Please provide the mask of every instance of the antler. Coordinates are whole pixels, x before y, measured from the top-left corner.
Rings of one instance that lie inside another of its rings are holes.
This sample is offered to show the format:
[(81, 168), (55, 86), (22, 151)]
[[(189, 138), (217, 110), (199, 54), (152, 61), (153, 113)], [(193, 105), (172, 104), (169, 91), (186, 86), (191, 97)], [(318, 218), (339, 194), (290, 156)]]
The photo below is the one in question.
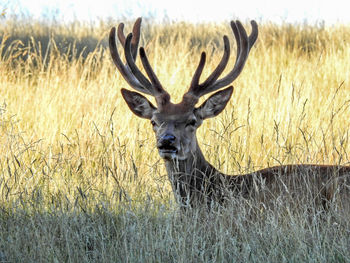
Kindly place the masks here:
[(227, 65), (230, 54), (230, 50), (229, 41), (227, 36), (223, 36), (224, 44), (224, 54), (219, 64), (213, 72), (203, 83), (199, 84), (199, 80), (205, 64), (206, 58), (206, 53), (202, 52), (199, 64), (192, 79), (190, 87), (187, 93), (184, 95), (183, 100), (188, 102), (194, 106), (198, 101), (199, 97), (217, 90), (230, 84), (237, 78), (243, 69), (251, 48), (254, 44), (258, 36), (258, 27), (255, 21), (251, 21), (252, 31), (249, 37), (240, 21), (235, 21), (237, 22), (231, 21), (231, 27), (237, 43), (237, 55), (234, 67), (225, 77), (218, 79)]
[(121, 74), (131, 87), (140, 92), (154, 96), (159, 107), (166, 105), (170, 100), (170, 96), (163, 88), (152, 68), (150, 64), (145, 51), (143, 47), (140, 48), (140, 57), (144, 68), (149, 78), (148, 80), (135, 64), (140, 37), (141, 18), (138, 18), (134, 24), (132, 32), (126, 38), (123, 31), (125, 25), (121, 22), (118, 27), (118, 38), (124, 48), (125, 59), (127, 63), (124, 66), (117, 49), (115, 38), (115, 26), (111, 29), (109, 37), (109, 46), (112, 58), (116, 66)]
[[(141, 18), (138, 18), (134, 24), (132, 32), (126, 38), (123, 31), (125, 25), (121, 22), (118, 27), (118, 38), (124, 49), (126, 64), (122, 62), (116, 45), (115, 34), (116, 29), (113, 27), (110, 32), (109, 41), (109, 45), (112, 58), (119, 71), (131, 87), (140, 92), (154, 96), (156, 100), (158, 107), (163, 107), (170, 102), (170, 96), (167, 91), (163, 88), (152, 68), (150, 64), (143, 46), (139, 48), (142, 64), (148, 76), (148, 79), (135, 64), (140, 37)], [(217, 90), (233, 82), (239, 75), (243, 69), (251, 48), (254, 44), (258, 36), (258, 27), (255, 21), (251, 21), (252, 31), (248, 38), (246, 31), (239, 20), (235, 22), (231, 20), (231, 27), (237, 43), (237, 54), (234, 68), (225, 77), (218, 79), (227, 65), (230, 55), (230, 45), (228, 37), (226, 35), (223, 37), (224, 45), (224, 53), (220, 62), (216, 68), (204, 82), (200, 84), (199, 80), (205, 64), (206, 58), (206, 53), (202, 52), (199, 64), (192, 79), (189, 90), (183, 97), (183, 102), (190, 106), (194, 106), (198, 101), (199, 97)]]

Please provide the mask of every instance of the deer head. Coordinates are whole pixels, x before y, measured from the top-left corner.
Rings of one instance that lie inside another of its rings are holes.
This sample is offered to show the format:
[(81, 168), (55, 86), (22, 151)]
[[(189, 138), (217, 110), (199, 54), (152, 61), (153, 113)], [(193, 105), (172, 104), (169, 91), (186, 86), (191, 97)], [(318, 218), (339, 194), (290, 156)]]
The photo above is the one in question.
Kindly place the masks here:
[[(244, 66), (250, 51), (258, 36), (258, 29), (256, 21), (251, 21), (252, 32), (248, 37), (243, 25), (238, 21), (231, 21), (231, 27), (237, 43), (237, 54), (234, 68), (224, 77), (219, 79), (227, 64), (230, 56), (230, 44), (227, 36), (223, 36), (224, 46), (224, 53), (220, 62), (216, 68), (203, 83), (198, 83), (205, 64), (206, 58), (206, 53), (202, 52), (198, 66), (194, 74), (188, 91), (184, 94), (181, 102), (177, 104), (173, 104), (170, 100), (170, 96), (160, 83), (150, 64), (143, 46), (139, 48), (140, 57), (144, 69), (147, 74), (148, 79), (136, 65), (135, 62), (137, 56), (140, 37), (141, 18), (137, 18), (132, 31), (126, 38), (123, 32), (124, 27), (123, 23), (119, 24), (118, 29), (118, 38), (124, 49), (126, 64), (123, 63), (117, 50), (115, 34), (117, 29), (111, 28), (109, 39), (109, 46), (113, 61), (121, 74), (131, 87), (135, 90), (155, 97), (157, 107), (152, 104), (146, 97), (137, 92), (121, 89), (122, 95), (130, 109), (137, 116), (150, 120), (156, 135), (157, 147), (160, 155), (163, 159), (170, 160), (174, 159), (185, 160), (190, 156), (195, 154), (199, 150), (196, 135), (196, 130), (202, 124), (203, 120), (216, 116), (223, 111), (231, 97), (233, 90), (232, 86), (219, 91), (218, 90), (232, 83), (240, 74)], [(217, 91), (199, 106), (195, 107), (200, 97), (215, 91)]]

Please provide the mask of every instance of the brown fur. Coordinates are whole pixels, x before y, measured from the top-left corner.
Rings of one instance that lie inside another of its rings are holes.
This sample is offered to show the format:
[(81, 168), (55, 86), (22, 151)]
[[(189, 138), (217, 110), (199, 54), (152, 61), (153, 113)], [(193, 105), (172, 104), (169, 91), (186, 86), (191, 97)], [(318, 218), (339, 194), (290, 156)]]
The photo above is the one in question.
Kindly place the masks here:
[(251, 173), (236, 175), (227, 175), (222, 173), (217, 170), (206, 161), (200, 151), (196, 155), (192, 160), (179, 161), (169, 160), (165, 162), (175, 196), (182, 207), (197, 207), (205, 204), (209, 205), (214, 202), (223, 204), (231, 198), (239, 197), (248, 198), (253, 197), (266, 204), (280, 198), (289, 197), (291, 201), (297, 201), (304, 200), (327, 208), (339, 193), (342, 200), (350, 198), (350, 166), (324, 165), (318, 165), (306, 164), (277, 166), (263, 169)]

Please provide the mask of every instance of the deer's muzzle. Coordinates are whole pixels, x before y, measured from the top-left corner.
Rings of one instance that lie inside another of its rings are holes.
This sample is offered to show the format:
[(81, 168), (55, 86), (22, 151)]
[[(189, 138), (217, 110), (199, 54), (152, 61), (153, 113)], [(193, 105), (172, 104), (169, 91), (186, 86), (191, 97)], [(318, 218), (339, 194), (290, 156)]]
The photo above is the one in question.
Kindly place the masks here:
[(178, 152), (178, 148), (175, 146), (176, 138), (174, 135), (170, 134), (165, 134), (159, 138), (157, 145), (158, 150), (162, 158), (166, 158), (169, 157), (173, 158)]

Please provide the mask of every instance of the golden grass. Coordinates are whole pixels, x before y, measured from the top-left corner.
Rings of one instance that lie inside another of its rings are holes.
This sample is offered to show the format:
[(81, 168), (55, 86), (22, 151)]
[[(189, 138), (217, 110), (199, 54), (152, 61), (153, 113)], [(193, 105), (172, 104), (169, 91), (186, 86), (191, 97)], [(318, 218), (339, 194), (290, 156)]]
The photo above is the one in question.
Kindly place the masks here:
[[(224, 113), (218, 117), (205, 122), (199, 130), (199, 140), (208, 159), (226, 173), (235, 174), (260, 167), (266, 167), (281, 163), (327, 163), (334, 164), (347, 162), (349, 115), (349, 82), (347, 75), (350, 64), (350, 33), (347, 27), (320, 28), (316, 27), (266, 24), (260, 26), (260, 34), (257, 44), (252, 50), (246, 66), (240, 77), (234, 83), (235, 89), (233, 97)], [(89, 26), (76, 23), (66, 27), (62, 25), (44, 25), (38, 22), (28, 24), (9, 21), (3, 28), (0, 91), (1, 101), (7, 105), (5, 117), (16, 121), (17, 131), (26, 143), (40, 142), (40, 149), (49, 160), (65, 147), (74, 145), (75, 156), (69, 157), (72, 163), (83, 163), (84, 173), (90, 174), (101, 153), (107, 148), (106, 158), (110, 161), (115, 150), (110, 146), (118, 141), (119, 146), (123, 146), (123, 156), (133, 159), (140, 175), (145, 176), (153, 172), (153, 164), (159, 162), (159, 157), (155, 149), (153, 136), (149, 123), (134, 116), (121, 98), (120, 89), (128, 86), (113, 65), (105, 45), (110, 25), (101, 22), (94, 30)], [(143, 39), (142, 44), (146, 46), (151, 62), (161, 81), (171, 94), (174, 101), (179, 101), (187, 88), (199, 60), (200, 52), (204, 50), (209, 54), (203, 76), (207, 76), (215, 68), (222, 54), (222, 35), (227, 33), (234, 44), (233, 37), (228, 24), (191, 25), (187, 23), (160, 25), (144, 22)], [(102, 43), (89, 53), (78, 49), (90, 33), (90, 38)], [(7, 132), (3, 125), (1, 141), (9, 140)], [(2, 156), (12, 155), (7, 146), (3, 146)], [(64, 46), (55, 40), (68, 41), (69, 37), (75, 41)], [(11, 32), (21, 40), (9, 40)], [(234, 56), (226, 72), (233, 66)], [(165, 173), (164, 168), (160, 167), (160, 174)], [(249, 32), (251, 26), (245, 25)], [(43, 38), (49, 32), (49, 37)]]
[[(9, 219), (14, 211), (23, 210), (30, 214), (63, 211), (82, 213), (93, 212), (93, 216), (110, 223), (109, 213), (121, 205), (132, 205), (115, 220), (125, 220), (124, 216), (139, 208), (152, 220), (154, 211), (147, 211), (147, 205), (155, 203), (167, 206), (173, 198), (164, 168), (156, 150), (154, 136), (149, 122), (138, 118), (131, 113), (121, 96), (120, 88), (129, 88), (112, 63), (106, 44), (111, 23), (102, 22), (94, 27), (76, 22), (68, 26), (35, 22), (8, 21), (0, 26), (0, 43), (0, 176), (1, 207)], [(234, 95), (226, 109), (220, 116), (205, 122), (198, 132), (199, 140), (206, 158), (224, 173), (236, 174), (282, 163), (348, 164), (349, 160), (350, 90), (349, 74), (350, 66), (350, 28), (345, 26), (322, 27), (263, 24), (260, 28), (259, 38), (240, 77), (234, 83)], [(175, 102), (180, 100), (190, 82), (202, 51), (207, 51), (208, 57), (203, 78), (215, 68), (222, 55), (222, 35), (227, 33), (234, 44), (229, 24), (212, 24), (194, 25), (185, 23), (156, 25), (144, 20), (142, 43), (145, 47), (155, 71)], [(154, 222), (174, 225), (183, 223), (182, 219), (175, 218), (175, 223), (158, 207), (160, 214)], [(184, 252), (178, 259), (185, 261), (188, 256), (179, 243), (173, 254)], [(67, 222), (59, 216), (56, 222), (63, 229)], [(21, 222), (39, 224), (35, 216), (26, 222), (26, 215)], [(73, 228), (79, 227), (81, 216), (74, 217)], [(275, 224), (271, 222), (264, 233), (269, 233)], [(215, 221), (223, 234), (226, 227)], [(97, 216), (100, 210), (106, 211), (102, 219)], [(43, 219), (49, 228), (52, 221)], [(151, 230), (146, 235), (159, 235)], [(227, 71), (233, 66), (233, 56)], [(172, 230), (179, 235), (181, 228)], [(219, 247), (222, 234), (216, 241)], [(140, 215), (133, 215), (136, 219), (144, 218)], [(15, 227), (10, 221), (4, 225)], [(275, 234), (285, 236), (284, 231)], [(202, 258), (192, 255), (193, 260)], [(278, 256), (271, 261), (280, 261)], [(130, 30), (131, 22), (125, 29)], [(19, 248), (15, 246), (8, 251)]]
[[(350, 67), (349, 30), (343, 26), (319, 29), (307, 26), (291, 26), (261, 25), (258, 43), (251, 52), (247, 65), (238, 80), (234, 83), (235, 89), (233, 98), (225, 114), (234, 118), (233, 129), (244, 126), (228, 138), (231, 144), (240, 144), (244, 149), (243, 167), (247, 164), (248, 156), (255, 165), (264, 166), (272, 163), (273, 157), (285, 162), (286, 156), (280, 154), (283, 147), (294, 146), (293, 157), (287, 162), (302, 161), (321, 163), (335, 163), (339, 161), (339, 156), (334, 150), (336, 139), (347, 131), (347, 103), (349, 84), (346, 73)], [(11, 62), (20, 50), (14, 49), (6, 52), (11, 54), (2, 58), (1, 71), (1, 96), (7, 105), (7, 115), (16, 114), (21, 130), (25, 132), (27, 137), (35, 140), (43, 139), (46, 145), (53, 145), (62, 139), (62, 134), (70, 137), (78, 131), (83, 142), (90, 141), (95, 130), (94, 124), (102, 130), (108, 130), (107, 122), (115, 108), (112, 120), (119, 138), (123, 141), (136, 136), (138, 126), (140, 139), (148, 139), (151, 130), (147, 122), (134, 117), (121, 99), (119, 89), (128, 86), (117, 72), (105, 47), (98, 46), (94, 52), (70, 60), (66, 54), (60, 54), (53, 35), (47, 55), (34, 50), (29, 52), (30, 47), (38, 47), (41, 43), (36, 42), (36, 34), (41, 35), (42, 28), (37, 24), (32, 30), (32, 40), (26, 45), (20, 45), (22, 52), (29, 55), (27, 61), (17, 60), (14, 66)], [(204, 50), (210, 54), (203, 76), (209, 75), (221, 57), (222, 49), (221, 35), (227, 34), (233, 39), (228, 25), (202, 25), (180, 24), (160, 26), (146, 23), (144, 27), (147, 50), (154, 68), (162, 82), (172, 95), (174, 101), (179, 101), (183, 93), (187, 88), (199, 59), (200, 52)], [(232, 157), (225, 155), (228, 145), (218, 139), (210, 130), (220, 131), (220, 120), (229, 123), (231, 119), (224, 119), (223, 115), (206, 123), (199, 133), (200, 141), (211, 146), (220, 144), (220, 159), (225, 159), (228, 163)], [(304, 154), (305, 146), (300, 153), (294, 147), (306, 144), (303, 131), (311, 135), (314, 141), (310, 146), (308, 156)], [(102, 24), (91, 37), (100, 39), (107, 37), (109, 26)], [(88, 26), (72, 30), (73, 26), (68, 27), (67, 32), (72, 33), (71, 37), (83, 35), (84, 30), (92, 34)], [(52, 27), (53, 34), (64, 34), (62, 27), (58, 28)], [(135, 141), (128, 145), (128, 152), (136, 148)], [(330, 135), (329, 126), (331, 122), (336, 134)], [(153, 149), (153, 142), (148, 143), (148, 152)], [(236, 171), (235, 167), (229, 166), (228, 170)], [(276, 141), (277, 129), (281, 136)], [(296, 154), (301, 155), (299, 160), (294, 158)], [(262, 134), (264, 138), (263, 146), (261, 142)], [(2, 46), (10, 44), (3, 41)], [(228, 69), (232, 67), (233, 57)], [(340, 112), (332, 116), (341, 107)], [(28, 30), (23, 27), (23, 34)]]

